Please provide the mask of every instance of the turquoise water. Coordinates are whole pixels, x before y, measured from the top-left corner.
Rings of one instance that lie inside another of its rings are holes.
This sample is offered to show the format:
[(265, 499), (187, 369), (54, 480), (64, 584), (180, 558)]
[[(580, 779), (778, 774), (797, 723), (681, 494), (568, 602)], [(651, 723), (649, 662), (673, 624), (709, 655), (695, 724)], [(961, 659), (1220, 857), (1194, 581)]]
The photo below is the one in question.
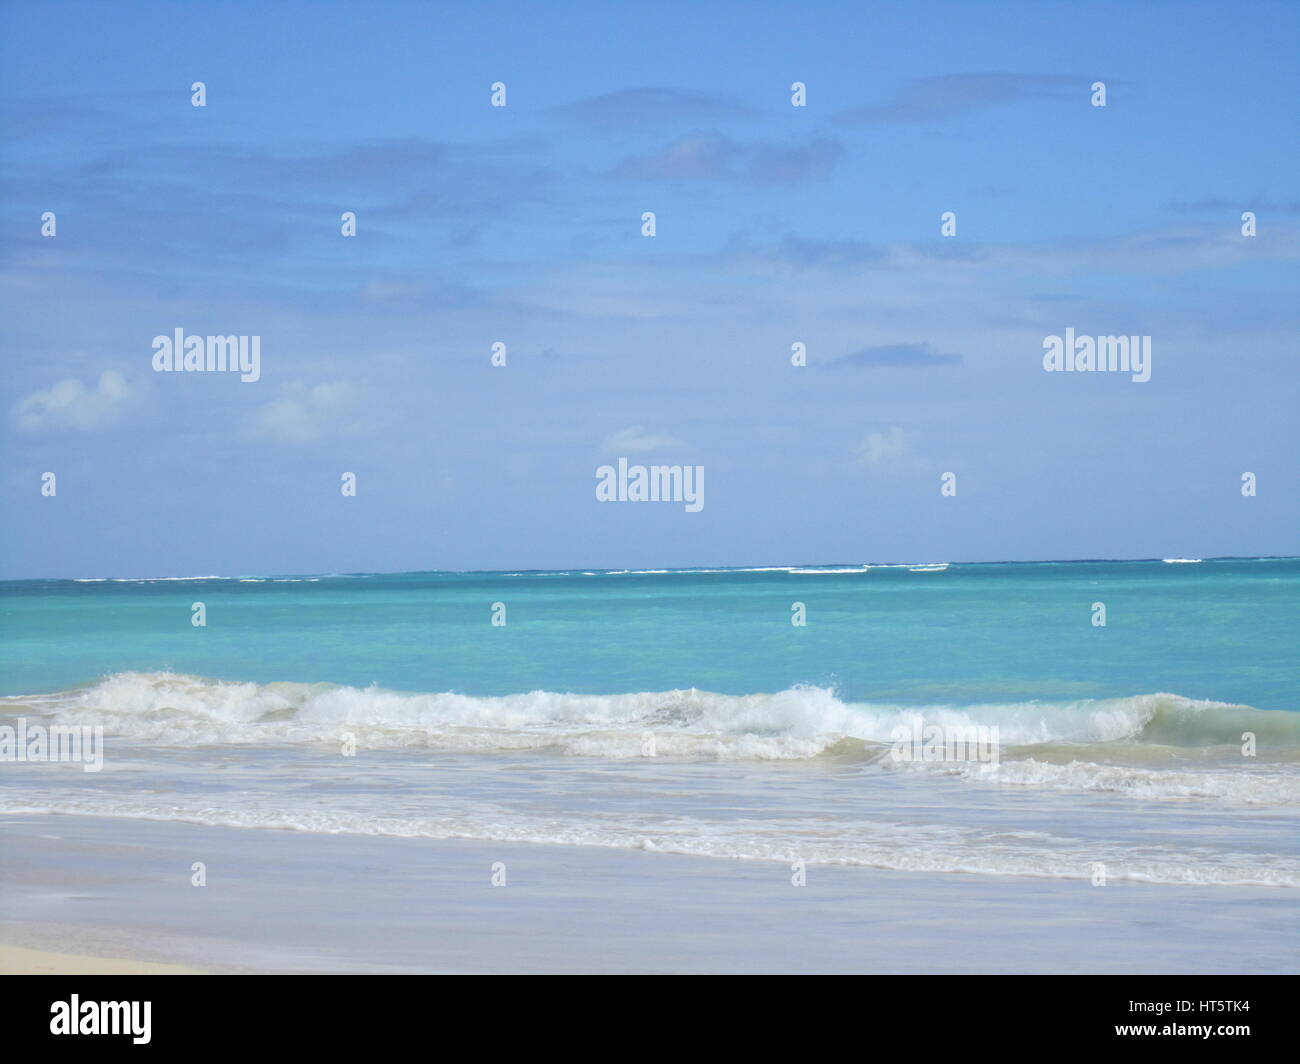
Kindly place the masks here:
[[(323, 682), (411, 691), (498, 695), (538, 690), (601, 694), (693, 688), (733, 694), (779, 691), (800, 683), (832, 688), (845, 700), (919, 705), (1117, 697), (1162, 691), (1267, 709), (1300, 710), (1300, 559), (1207, 561), (1203, 563), (1123, 562), (958, 565), (936, 573), (889, 567), (846, 573), (724, 571), (648, 573), (423, 573), (288, 580), (30, 581), (0, 583), (0, 618), (7, 650), (0, 679), (4, 694), (56, 691), (122, 671), (171, 671), (233, 680)], [(206, 604), (207, 626), (191, 626), (191, 604)], [(807, 626), (791, 625), (793, 602), (806, 604)], [(1107, 627), (1092, 626), (1093, 602), (1106, 605)], [(506, 604), (506, 626), (490, 624), (494, 602)]]
[[(6, 654), (0, 702), (0, 813), (142, 818), (245, 828), (627, 848), (728, 859), (854, 865), (903, 871), (1092, 880), (1100, 866), (1111, 880), (1227, 887), (1300, 888), (1300, 560), (958, 565), (940, 568), (826, 566), (766, 570), (450, 574), (13, 583), (0, 587)], [(101, 738), (102, 760), (5, 756), (54, 726)], [(942, 757), (911, 757), (898, 742), (931, 728), (943, 734)], [(191, 625), (193, 603), (204, 603), (207, 626)], [(1092, 625), (1097, 602), (1106, 604), (1106, 627)], [(806, 610), (806, 626), (791, 625), (794, 603)], [(493, 626), (494, 603), (504, 604), (506, 625)]]

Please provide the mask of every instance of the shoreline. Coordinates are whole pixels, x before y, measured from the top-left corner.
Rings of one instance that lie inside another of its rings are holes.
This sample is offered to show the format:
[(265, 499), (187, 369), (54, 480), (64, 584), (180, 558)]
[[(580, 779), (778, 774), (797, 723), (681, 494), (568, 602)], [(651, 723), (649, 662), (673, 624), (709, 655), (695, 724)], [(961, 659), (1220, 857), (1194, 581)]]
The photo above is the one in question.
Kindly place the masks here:
[[(1295, 898), (1286, 890), (1155, 885), (1120, 881), (1098, 889), (1085, 882), (808, 866), (806, 887), (795, 887), (785, 864), (582, 847), (272, 831), (50, 814), (10, 815), (0, 820), (0, 891), (6, 914), (0, 934), (15, 962), (54, 972), (77, 966), (107, 974), (254, 972), (614, 973), (618, 972), (1109, 973), (1295, 973), (1300, 950)], [(193, 863), (204, 865), (207, 886), (191, 885)], [(496, 863), (504, 865), (506, 886), (491, 886)]]
[(177, 965), (124, 958), (91, 956), (25, 948), (0, 942), (0, 975), (192, 975), (209, 974), (200, 969)]

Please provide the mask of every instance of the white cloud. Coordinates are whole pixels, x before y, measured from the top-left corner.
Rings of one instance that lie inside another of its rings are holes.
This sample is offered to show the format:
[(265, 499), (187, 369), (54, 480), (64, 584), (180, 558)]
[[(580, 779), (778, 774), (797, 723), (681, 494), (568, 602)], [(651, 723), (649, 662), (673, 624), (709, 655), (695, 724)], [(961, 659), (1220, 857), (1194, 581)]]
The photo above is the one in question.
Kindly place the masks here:
[(301, 382), (293, 382), (285, 387), (283, 396), (261, 406), (254, 415), (253, 434), (293, 443), (312, 442), (334, 430), (355, 431), (360, 426), (345, 423), (345, 418), (356, 396), (356, 389), (347, 381), (321, 383), (309, 388)]
[(70, 378), (59, 381), (50, 388), (27, 397), (14, 406), (11, 416), (14, 427), (24, 431), (35, 431), (53, 428), (69, 428), (88, 431), (109, 425), (116, 421), (126, 406), (137, 394), (120, 373), (108, 369), (102, 373), (96, 386), (88, 387), (79, 380)]
[(906, 455), (908, 450), (908, 442), (905, 434), (899, 426), (891, 426), (885, 433), (870, 433), (859, 446), (857, 452), (857, 460), (862, 464), (869, 466), (897, 465)]
[(647, 433), (644, 426), (637, 425), (622, 429), (607, 436), (601, 443), (601, 451), (625, 455), (636, 453), (641, 453), (687, 446), (683, 441), (664, 434)]

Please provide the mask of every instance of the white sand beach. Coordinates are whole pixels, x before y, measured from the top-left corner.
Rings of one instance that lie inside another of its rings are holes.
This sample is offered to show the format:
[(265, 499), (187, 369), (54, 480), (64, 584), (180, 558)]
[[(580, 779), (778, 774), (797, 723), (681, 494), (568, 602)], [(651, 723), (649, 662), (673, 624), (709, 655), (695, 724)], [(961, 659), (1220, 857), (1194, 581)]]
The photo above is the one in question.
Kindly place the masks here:
[[(806, 887), (793, 887), (789, 867), (773, 862), (736, 861), (629, 850), (247, 830), (171, 822), (46, 815), (7, 815), (0, 824), (0, 891), (6, 916), (0, 927), (5, 971), (160, 972), (164, 971), (425, 972), (898, 972), (1248, 973), (1296, 971), (1300, 940), (1292, 890), (1159, 885), (1114, 881), (1101, 888), (1079, 881), (809, 866)], [(207, 886), (191, 886), (193, 863), (205, 865)], [(506, 886), (491, 886), (493, 863), (505, 864)]]
[(198, 969), (182, 966), (120, 958), (96, 957), (24, 948), (0, 943), (0, 974), (51, 975), (141, 975), (202, 974)]

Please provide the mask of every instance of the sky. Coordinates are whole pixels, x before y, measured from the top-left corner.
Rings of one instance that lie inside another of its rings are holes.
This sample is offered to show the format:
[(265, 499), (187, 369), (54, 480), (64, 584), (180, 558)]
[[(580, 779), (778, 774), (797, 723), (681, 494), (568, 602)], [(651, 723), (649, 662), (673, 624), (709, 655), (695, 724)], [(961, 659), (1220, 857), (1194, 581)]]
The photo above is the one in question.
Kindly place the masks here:
[[(1292, 3), (491, 3), (22, 3), (0, 2), (0, 490), (0, 578), (281, 574), (449, 569), (539, 569), (1299, 554), (1300, 7)], [(618, 462), (703, 467), (705, 505), (598, 501), (597, 468)], [(184, 333), (260, 337), (260, 375), (155, 372), (153, 339)], [(1151, 375), (1046, 372), (1044, 338), (1074, 334), (1150, 336)]]

